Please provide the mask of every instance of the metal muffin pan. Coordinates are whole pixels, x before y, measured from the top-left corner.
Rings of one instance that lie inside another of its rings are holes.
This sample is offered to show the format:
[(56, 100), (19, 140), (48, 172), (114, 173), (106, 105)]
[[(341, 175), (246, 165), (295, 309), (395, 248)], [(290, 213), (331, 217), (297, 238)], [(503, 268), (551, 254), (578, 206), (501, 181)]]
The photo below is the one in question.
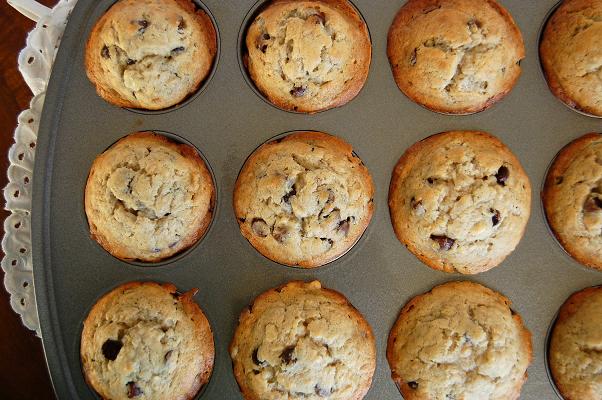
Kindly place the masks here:
[[(468, 116), (446, 116), (431, 112), (408, 100), (396, 87), (386, 55), (386, 40), (389, 26), (404, 0), (353, 0), (370, 28), (373, 50), (372, 63), (367, 83), (356, 99), (343, 107), (313, 115), (284, 112), (266, 103), (249, 87), (239, 65), (238, 35), (248, 13), (255, 7), (255, 0), (202, 0), (216, 21), (221, 49), (215, 73), (201, 93), (180, 106), (163, 113), (140, 113), (114, 107), (97, 96), (84, 71), (83, 60), (84, 43), (93, 25), (114, 0), (79, 0), (64, 34), (49, 86), (39, 133), (34, 180), (32, 224), (35, 290), (47, 361), (58, 398), (89, 399), (98, 398), (84, 382), (79, 356), (80, 335), (83, 321), (94, 302), (116, 285), (137, 279), (174, 283), (182, 291), (198, 287), (197, 300), (213, 326), (216, 348), (215, 370), (202, 399), (241, 399), (227, 350), (241, 311), (258, 293), (293, 279), (319, 279), (324, 286), (340, 291), (361, 311), (374, 330), (377, 348), (377, 368), (367, 400), (400, 399), (385, 357), (387, 336), (402, 306), (414, 296), (446, 281), (466, 279), (479, 282), (508, 296), (532, 333), (534, 360), (520, 398), (530, 400), (553, 399), (556, 395), (547, 377), (545, 362), (546, 332), (559, 307), (570, 294), (585, 287), (602, 283), (602, 273), (584, 268), (565, 255), (546, 227), (538, 195), (548, 164), (563, 145), (588, 132), (602, 130), (601, 121), (573, 112), (554, 99), (541, 75), (538, 54), (539, 28), (556, 0), (502, 0), (522, 30), (528, 56), (522, 63), (523, 73), (516, 87), (504, 100), (483, 112)], [(391, 225), (387, 203), (388, 186), (394, 165), (405, 150), (415, 142), (439, 131), (480, 129), (498, 136), (519, 157), (533, 185), (532, 217), (519, 248), (500, 266), (477, 276), (449, 275), (424, 266), (397, 241)], [(340, 136), (353, 145), (372, 175), (376, 189), (374, 218), (363, 236), (350, 252), (328, 265), (311, 271), (282, 266), (264, 258), (241, 236), (232, 207), (233, 186), (242, 165), (251, 152), (272, 136), (295, 130), (317, 130)], [(84, 189), (89, 169), (95, 157), (124, 135), (141, 130), (168, 131), (192, 143), (202, 152), (212, 169), (218, 192), (213, 225), (196, 247), (169, 263), (153, 267), (137, 266), (115, 259), (90, 239), (83, 206)]]

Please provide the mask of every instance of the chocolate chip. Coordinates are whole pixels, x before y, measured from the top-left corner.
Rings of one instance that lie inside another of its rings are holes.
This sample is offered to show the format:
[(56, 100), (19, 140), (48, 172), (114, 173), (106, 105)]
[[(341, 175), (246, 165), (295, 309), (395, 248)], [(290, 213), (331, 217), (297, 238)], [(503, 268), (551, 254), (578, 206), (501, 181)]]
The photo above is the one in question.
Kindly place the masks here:
[(409, 383), (408, 381), (408, 386), (412, 389), (414, 390), (418, 388), (418, 383), (414, 381), (410, 381)]
[(297, 359), (293, 358), (293, 353), (295, 349), (295, 346), (289, 346), (284, 349), (280, 355), (281, 360), (286, 364), (289, 364), (295, 362), (296, 360)]
[(128, 58), (126, 62), (127, 65), (132, 65), (136, 63), (136, 60), (135, 60)]
[(175, 48), (171, 50), (171, 53), (174, 54), (178, 54), (184, 51), (185, 49), (185, 47), (181, 46), (176, 48)]
[(412, 54), (410, 58), (410, 65), (412, 66), (416, 65), (417, 61), (417, 48), (415, 48), (412, 53)]
[(498, 184), (505, 186), (505, 184), (509, 176), (509, 169), (505, 166), (501, 166), (495, 176)]
[(288, 204), (291, 197), (296, 195), (296, 191), (294, 187), (289, 191), (289, 192), (282, 197), (282, 201)]
[(262, 37), (263, 37), (264, 40), (270, 40), (271, 38), (271, 37), (268, 33), (264, 33)]
[(136, 397), (142, 394), (143, 393), (141, 389), (137, 385), (135, 382), (129, 382), (126, 384), (127, 388), (127, 394), (128, 398), (131, 398)]
[(258, 349), (255, 349), (252, 354), (252, 360), (254, 364), (259, 366), (261, 363), (258, 358)]
[(267, 44), (264, 44), (260, 46), (260, 50), (262, 53), (266, 53), (268, 46)]
[(431, 177), (430, 176), (427, 180), (427, 181), (429, 184), (433, 184), (435, 182), (435, 178)]
[(117, 340), (107, 339), (102, 346), (102, 352), (105, 358), (113, 362), (117, 357), (123, 345), (120, 341)]
[(324, 242), (328, 242), (331, 247), (334, 243), (334, 241), (332, 239), (328, 238), (320, 238), (320, 240)]
[(183, 18), (180, 17), (177, 29), (181, 34), (186, 27), (186, 23)]
[(315, 394), (321, 397), (327, 397), (330, 393), (331, 395), (331, 391), (320, 387), (319, 385), (315, 385)]
[(321, 12), (317, 14), (315, 14), (315, 17), (317, 17), (317, 23), (322, 23), (320, 24), (325, 25), (326, 20), (325, 13)]
[(348, 234), (350, 227), (350, 219), (349, 217), (345, 220), (343, 220), (339, 222), (337, 229), (338, 232), (342, 232), (345, 236)]
[(492, 220), (493, 226), (494, 226), (498, 225), (500, 221), (500, 212), (497, 210), (495, 210), (491, 209), (490, 211), (495, 214), (492, 216)]
[(138, 20), (137, 22), (139, 26), (138, 32), (140, 33), (144, 33), (146, 29), (149, 25), (149, 23), (148, 21), (143, 19), (144, 20)]
[(295, 97), (300, 97), (304, 96), (305, 92), (306, 92), (306, 88), (302, 86), (294, 86), (292, 90), (290, 92), (291, 95)]
[(282, 243), (287, 239), (289, 232), (287, 227), (285, 226), (279, 226), (274, 228), (273, 235), (274, 239), (280, 243)]
[(110, 59), (110, 54), (109, 49), (105, 44), (101, 50), (101, 56), (106, 59)]
[(267, 224), (263, 219), (259, 219), (257, 218), (252, 221), (251, 227), (254, 233), (258, 236), (263, 237), (267, 237), (269, 229)]
[(602, 199), (595, 197), (591, 197), (586, 200), (586, 201), (584, 205), (584, 211), (587, 212), (594, 212), (602, 210)]
[(441, 250), (445, 250), (446, 251), (451, 249), (455, 242), (455, 240), (447, 237), (448, 236), (435, 235), (431, 235), (430, 238), (438, 243)]

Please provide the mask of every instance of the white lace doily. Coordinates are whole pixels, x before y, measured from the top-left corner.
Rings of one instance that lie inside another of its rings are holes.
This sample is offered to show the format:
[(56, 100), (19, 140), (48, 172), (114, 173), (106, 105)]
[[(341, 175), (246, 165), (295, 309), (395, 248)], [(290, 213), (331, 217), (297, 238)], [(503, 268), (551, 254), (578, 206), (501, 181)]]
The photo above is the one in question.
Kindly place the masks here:
[(34, 95), (29, 109), (22, 112), (18, 117), (18, 124), (14, 134), (15, 142), (9, 151), (8, 185), (4, 188), (5, 208), (12, 213), (4, 222), (5, 234), (1, 244), (5, 255), (0, 267), (5, 271), (4, 284), (10, 295), (10, 305), (20, 315), (24, 325), (40, 336), (39, 324), (33, 287), (33, 277), (31, 247), (31, 226), (30, 222), (32, 177), (38, 129), (46, 89), (56, 52), (69, 15), (77, 0), (61, 0), (52, 10), (32, 0), (8, 0), (9, 4), (27, 17), (37, 22), (36, 26), (28, 35), (25, 48), (18, 55), (18, 68)]

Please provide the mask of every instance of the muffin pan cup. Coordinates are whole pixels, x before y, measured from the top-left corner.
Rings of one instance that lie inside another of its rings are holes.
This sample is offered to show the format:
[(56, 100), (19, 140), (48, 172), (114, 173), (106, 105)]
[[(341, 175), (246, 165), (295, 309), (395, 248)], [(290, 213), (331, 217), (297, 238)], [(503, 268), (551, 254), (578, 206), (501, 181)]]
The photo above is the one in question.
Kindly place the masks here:
[[(486, 111), (468, 116), (447, 116), (433, 113), (408, 100), (396, 87), (386, 55), (386, 39), (390, 24), (404, 1), (353, 0), (370, 29), (373, 55), (369, 78), (360, 94), (345, 106), (313, 115), (284, 112), (267, 103), (251, 89), (239, 65), (239, 32), (256, 0), (202, 0), (214, 18), (220, 39), (219, 61), (211, 80), (197, 96), (166, 113), (141, 113), (112, 106), (97, 96), (84, 71), (83, 60), (84, 43), (94, 23), (114, 0), (79, 0), (64, 34), (50, 80), (39, 135), (33, 183), (32, 226), (33, 254), (22, 255), (33, 258), (36, 299), (48, 365), (58, 399), (97, 399), (84, 381), (79, 355), (82, 323), (94, 302), (117, 285), (134, 280), (172, 282), (182, 291), (200, 288), (195, 298), (209, 319), (214, 332), (216, 352), (214, 373), (201, 399), (243, 399), (234, 378), (228, 348), (242, 308), (264, 291), (294, 279), (321, 281), (323, 285), (343, 293), (373, 327), (377, 348), (377, 366), (372, 387), (365, 399), (400, 399), (385, 357), (388, 334), (400, 310), (409, 299), (445, 281), (469, 279), (507, 295), (533, 334), (534, 360), (520, 399), (535, 400), (555, 398), (555, 392), (547, 377), (545, 361), (546, 333), (556, 311), (570, 294), (585, 287), (602, 283), (601, 272), (582, 268), (565, 254), (548, 230), (536, 191), (557, 151), (577, 136), (602, 129), (600, 121), (571, 111), (553, 98), (541, 74), (538, 55), (539, 28), (556, 1), (502, 0), (522, 31), (528, 51), (520, 80), (509, 95)], [(500, 266), (477, 276), (450, 275), (427, 268), (398, 242), (392, 229), (387, 202), (389, 183), (396, 161), (410, 145), (430, 135), (451, 130), (482, 130), (497, 136), (514, 152), (529, 175), (534, 189), (530, 224), (520, 245)], [(339, 136), (353, 146), (371, 173), (375, 186), (375, 214), (362, 238), (351, 251), (325, 267), (309, 270), (284, 267), (263, 257), (241, 236), (232, 206), (232, 196), (235, 180), (246, 158), (262, 143), (280, 133), (301, 130), (316, 130)], [(112, 257), (90, 238), (84, 211), (84, 187), (93, 159), (118, 139), (130, 133), (147, 130), (170, 132), (200, 149), (214, 175), (217, 195), (213, 224), (198, 245), (168, 263), (151, 267), (133, 265)]]

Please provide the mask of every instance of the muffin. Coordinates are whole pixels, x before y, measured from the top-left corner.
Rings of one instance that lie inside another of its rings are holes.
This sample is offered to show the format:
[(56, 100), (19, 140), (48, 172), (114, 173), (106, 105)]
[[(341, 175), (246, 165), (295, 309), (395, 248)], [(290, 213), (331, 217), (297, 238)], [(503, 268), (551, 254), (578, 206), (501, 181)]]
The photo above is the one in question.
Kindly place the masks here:
[(272, 103), (281, 109), (312, 113), (344, 105), (357, 95), (366, 81), (371, 60), (371, 45), (367, 27), (356, 9), (346, 0), (275, 0), (260, 12), (251, 24), (246, 35), (246, 52), (244, 60), (251, 78), (261, 93)]
[(521, 73), (520, 62), (526, 55), (522, 36), (510, 14), (494, 0), (475, 1), (471, 0), (409, 0), (398, 12), (389, 31), (387, 51), (393, 74), (399, 89), (413, 101), (433, 111), (452, 114), (467, 114), (481, 111), (491, 106), (502, 98), (514, 87)]
[(554, 381), (565, 400), (602, 400), (602, 354), (601, 350), (602, 344), (602, 287), (585, 289), (572, 295), (563, 305), (560, 310), (552, 332), (549, 351), (549, 362)]
[(138, 260), (148, 262), (157, 262), (172, 256), (190, 247), (202, 237), (208, 228), (212, 219), (215, 197), (215, 191), (212, 177), (203, 160), (195, 149), (189, 145), (176, 143), (163, 136), (149, 132), (140, 132), (124, 137), (95, 159), (92, 165), (85, 189), (85, 208), (91, 235), (101, 246), (115, 257), (125, 260)]
[(393, 172), (389, 192), (389, 205), (392, 223), (398, 239), (416, 256), (429, 267), (447, 272), (458, 272), (464, 274), (474, 274), (486, 271), (498, 265), (515, 249), (522, 237), (530, 215), (531, 189), (529, 180), (519, 161), (499, 139), (487, 133), (474, 131), (454, 131), (431, 136), (411, 146), (400, 159)]
[(602, 271), (602, 237), (600, 233), (602, 229), (602, 133), (589, 133), (575, 140), (560, 151), (550, 168), (546, 179), (542, 196), (545, 212), (549, 226), (560, 243), (569, 254), (576, 260), (585, 265)]
[(237, 179), (234, 192), (234, 210), (243, 236), (262, 254), (272, 260), (285, 265), (311, 268), (323, 265), (337, 258), (349, 250), (361, 236), (370, 222), (374, 209), (373, 202), (374, 188), (371, 176), (361, 160), (354, 154), (350, 145), (339, 138), (321, 132), (298, 132), (262, 145), (246, 161)]
[(235, 376), (245, 400), (281, 399), (292, 400), (325, 398), (331, 400), (361, 400), (369, 390), (375, 368), (376, 358), (375, 341), (370, 327), (359, 312), (347, 300), (342, 294), (322, 287), (319, 281), (308, 283), (295, 281), (262, 293), (242, 313), (229, 350), (232, 358)]
[(204, 11), (195, 9), (195, 4), (190, 0), (119, 0), (97, 22), (91, 32), (85, 50), (85, 64), (87, 75), (102, 98), (116, 106), (156, 110), (176, 105), (198, 89), (201, 83), (208, 75), (215, 59), (217, 46), (216, 31), (210, 18)]
[(595, 116), (602, 117), (602, 0), (564, 0), (548, 21), (545, 28), (540, 45), (540, 57), (546, 78), (549, 86), (554, 95), (567, 105), (578, 110)]
[(195, 398), (200, 389), (208, 382), (213, 368), (214, 356), (214, 343), (210, 326), (205, 316), (193, 299), (196, 289), (180, 295), (173, 285), (148, 282), (131, 282), (118, 287), (102, 297), (94, 306), (84, 322), (80, 350), (82, 366), (86, 381), (102, 398), (114, 400), (138, 398), (145, 399), (176, 399), (187, 400)]
[(527, 378), (527, 369), (532, 359), (531, 334), (525, 327), (519, 315), (511, 310), (509, 300), (493, 290), (472, 282), (450, 282), (436, 287), (427, 293), (417, 296), (405, 305), (390, 333), (387, 350), (387, 356), (394, 380), (406, 400), (476, 399), (483, 400), (514, 400), (519, 398), (521, 389)]

